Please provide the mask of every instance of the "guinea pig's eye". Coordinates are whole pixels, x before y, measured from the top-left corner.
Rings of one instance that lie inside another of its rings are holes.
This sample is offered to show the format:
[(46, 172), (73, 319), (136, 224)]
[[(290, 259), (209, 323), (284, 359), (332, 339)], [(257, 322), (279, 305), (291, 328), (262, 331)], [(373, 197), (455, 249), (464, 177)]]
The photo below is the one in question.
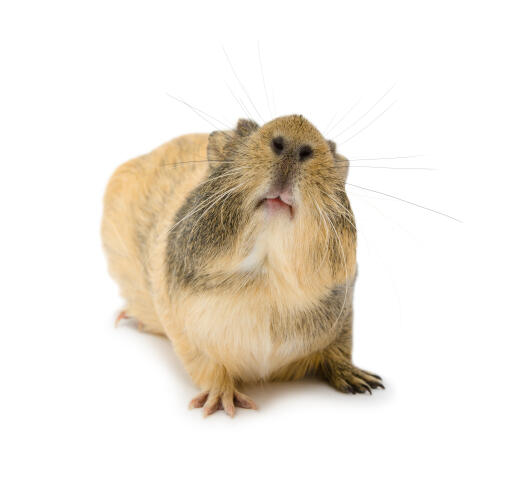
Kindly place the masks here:
[(284, 141), (282, 137), (278, 136), (278, 137), (273, 138), (271, 144), (273, 150), (276, 154), (280, 154), (283, 151), (284, 147)]
[(305, 145), (301, 147), (299, 153), (300, 160), (304, 160), (308, 158), (312, 155), (312, 149), (310, 146), (306, 145)]

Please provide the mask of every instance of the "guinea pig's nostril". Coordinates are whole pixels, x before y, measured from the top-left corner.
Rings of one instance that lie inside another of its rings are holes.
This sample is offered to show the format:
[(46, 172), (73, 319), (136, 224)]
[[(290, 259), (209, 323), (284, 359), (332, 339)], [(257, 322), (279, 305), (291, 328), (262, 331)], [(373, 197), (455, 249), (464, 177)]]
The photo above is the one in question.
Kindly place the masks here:
[(300, 160), (304, 160), (309, 158), (312, 154), (312, 149), (310, 146), (306, 145), (305, 145), (301, 147), (299, 151), (299, 156)]
[(272, 139), (272, 148), (275, 153), (278, 154), (282, 153), (282, 152), (284, 148), (284, 141), (282, 137), (280, 136), (279, 136)]

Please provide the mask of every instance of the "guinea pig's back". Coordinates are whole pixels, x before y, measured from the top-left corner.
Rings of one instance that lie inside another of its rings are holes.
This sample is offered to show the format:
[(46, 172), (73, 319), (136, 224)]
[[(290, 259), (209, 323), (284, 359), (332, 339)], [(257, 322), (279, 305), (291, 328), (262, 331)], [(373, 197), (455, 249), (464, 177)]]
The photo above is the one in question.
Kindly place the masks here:
[(120, 286), (121, 294), (126, 301), (126, 313), (140, 321), (147, 331), (164, 333), (153, 305), (147, 269), (156, 243), (166, 239), (155, 235), (157, 230), (167, 230), (172, 223), (174, 216), (190, 192), (204, 177), (208, 170), (207, 155), (208, 134), (191, 134), (179, 137), (161, 146), (150, 153), (131, 160), (118, 167), (109, 181), (104, 198), (104, 207), (101, 233), (110, 273)]

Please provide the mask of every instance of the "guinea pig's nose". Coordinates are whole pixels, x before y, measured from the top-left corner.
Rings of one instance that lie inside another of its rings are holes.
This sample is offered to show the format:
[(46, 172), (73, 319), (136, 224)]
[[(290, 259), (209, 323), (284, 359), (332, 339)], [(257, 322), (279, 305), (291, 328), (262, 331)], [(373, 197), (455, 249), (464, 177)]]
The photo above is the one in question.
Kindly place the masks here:
[(274, 138), (273, 137), (271, 145), (273, 150), (275, 154), (279, 155), (284, 155), (289, 158), (294, 157), (299, 161), (304, 161), (311, 157), (313, 152), (311, 147), (307, 144), (303, 144), (296, 147), (292, 145), (288, 145), (282, 136), (278, 136)]
[(279, 136), (272, 139), (272, 148), (274, 152), (278, 155), (282, 154), (284, 150), (284, 146), (285, 146), (283, 137)]
[(302, 145), (298, 150), (298, 158), (300, 161), (304, 161), (312, 156), (312, 148), (308, 145)]

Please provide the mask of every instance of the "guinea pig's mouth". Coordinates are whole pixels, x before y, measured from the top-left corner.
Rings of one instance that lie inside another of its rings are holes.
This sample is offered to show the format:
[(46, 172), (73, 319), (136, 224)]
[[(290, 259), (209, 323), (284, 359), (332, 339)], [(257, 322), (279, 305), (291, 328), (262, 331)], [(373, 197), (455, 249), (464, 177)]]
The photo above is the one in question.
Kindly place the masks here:
[(261, 206), (271, 215), (284, 212), (289, 214), (290, 218), (293, 218), (294, 214), (294, 206), (293, 202), (290, 197), (286, 194), (277, 195), (273, 194), (265, 197), (258, 203), (257, 207)]

